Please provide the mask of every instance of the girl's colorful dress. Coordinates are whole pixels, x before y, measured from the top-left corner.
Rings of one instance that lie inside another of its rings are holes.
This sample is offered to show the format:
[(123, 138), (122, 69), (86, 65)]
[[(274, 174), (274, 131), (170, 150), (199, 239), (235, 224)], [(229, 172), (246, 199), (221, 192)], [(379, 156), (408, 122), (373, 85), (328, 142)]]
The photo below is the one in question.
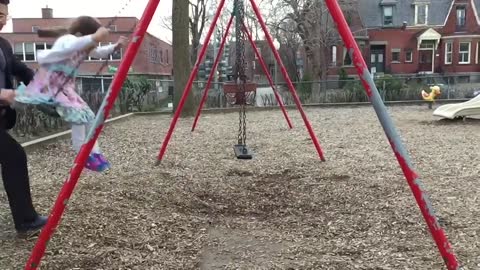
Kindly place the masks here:
[[(31, 83), (26, 86), (22, 83), (17, 89), (16, 102), (25, 104), (40, 105), (49, 105), (55, 108), (58, 114), (66, 121), (73, 124), (83, 124), (90, 123), (95, 117), (95, 115), (86, 102), (80, 96), (76, 91), (75, 79), (78, 66), (89, 56), (87, 48), (89, 45), (93, 47), (96, 45), (91, 36), (77, 37), (73, 35), (66, 35), (59, 38), (50, 50), (39, 50), (37, 53), (37, 59), (40, 66)], [(98, 58), (104, 58), (114, 51), (116, 45), (106, 45), (108, 46), (98, 47), (91, 51), (90, 56)]]
[[(63, 120), (72, 124), (72, 138), (73, 148), (78, 152), (83, 144), (94, 119), (95, 115), (88, 105), (80, 96), (76, 91), (75, 79), (79, 65), (89, 56), (97, 58), (105, 58), (115, 51), (115, 44), (100, 47), (96, 47), (91, 35), (87, 36), (77, 37), (71, 34), (62, 36), (56, 41), (50, 50), (37, 51), (37, 60), (40, 66), (32, 81), (26, 87), (23, 83), (17, 88), (15, 102), (22, 104), (43, 105), (52, 106)], [(96, 143), (88, 160), (86, 166), (89, 169), (96, 171), (102, 171), (111, 167), (106, 159), (101, 153), (97, 143)]]

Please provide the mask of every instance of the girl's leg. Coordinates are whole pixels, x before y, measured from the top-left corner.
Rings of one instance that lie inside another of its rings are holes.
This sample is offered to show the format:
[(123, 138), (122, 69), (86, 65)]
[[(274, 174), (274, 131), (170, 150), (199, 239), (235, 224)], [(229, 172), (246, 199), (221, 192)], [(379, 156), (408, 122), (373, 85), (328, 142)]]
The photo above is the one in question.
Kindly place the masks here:
[[(96, 154), (100, 154), (101, 152), (98, 142), (98, 140), (97, 140), (94, 145), (93, 150), (92, 148), (92, 153)], [(92, 123), (89, 123), (85, 124), (85, 138), (86, 138), (92, 126)]]
[[(89, 156), (85, 166), (87, 169), (98, 172), (103, 171), (109, 168), (109, 164), (106, 160), (102, 160), (101, 157), (104, 159), (101, 155), (99, 147), (97, 142), (96, 142)], [(86, 124), (72, 124), (72, 143), (74, 150), (78, 153), (80, 150), (86, 139), (89, 129), (88, 129), (90, 125)]]
[(72, 144), (75, 151), (77, 153), (79, 152), (82, 145), (85, 139), (85, 125), (73, 124), (72, 125)]
[[(74, 150), (78, 153), (79, 152), (81, 147), (85, 141), (91, 125), (89, 124), (72, 124), (72, 142)], [(100, 153), (100, 149), (98, 145), (98, 141), (96, 141), (94, 146), (92, 150), (92, 153), (98, 154)]]
[[(95, 143), (92, 153), (93, 155), (100, 164), (99, 166), (100, 166), (99, 170), (104, 171), (102, 170), (106, 170), (110, 168), (110, 164), (106, 158), (101, 152), (100, 148), (98, 145), (98, 139)], [(85, 125), (86, 130), (85, 137), (87, 137), (89, 131), (92, 126), (93, 123), (91, 122)]]

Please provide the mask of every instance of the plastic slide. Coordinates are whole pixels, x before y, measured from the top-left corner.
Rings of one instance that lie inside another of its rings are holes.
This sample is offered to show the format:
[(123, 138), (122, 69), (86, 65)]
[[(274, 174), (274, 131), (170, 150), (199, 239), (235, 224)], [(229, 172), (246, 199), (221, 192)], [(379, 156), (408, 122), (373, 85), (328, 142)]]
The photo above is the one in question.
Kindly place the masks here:
[(458, 117), (465, 117), (469, 116), (480, 115), (480, 95), (477, 96), (468, 101), (462, 103), (452, 104), (448, 104), (438, 107), (433, 113), (434, 116), (442, 117), (443, 118), (454, 119)]

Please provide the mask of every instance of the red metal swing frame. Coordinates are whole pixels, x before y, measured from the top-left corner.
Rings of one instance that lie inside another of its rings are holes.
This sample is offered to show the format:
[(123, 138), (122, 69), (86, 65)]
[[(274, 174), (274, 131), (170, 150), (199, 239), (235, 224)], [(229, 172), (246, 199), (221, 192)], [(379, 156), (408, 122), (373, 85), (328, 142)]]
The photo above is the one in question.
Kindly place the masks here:
[[(367, 94), (375, 109), (386, 134), (389, 142), (430, 231), (448, 270), (459, 270), (461, 267), (442, 228), (439, 224), (426, 193), (423, 189), (418, 175), (411, 164), (410, 159), (401, 141), (382, 101), (358, 46), (341, 10), (337, 0), (325, 0), (330, 13), (337, 25), (338, 30), (352, 59)], [(47, 222), (38, 239), (26, 264), (25, 269), (30, 270), (38, 268), (46, 250), (47, 245), (59, 223), (85, 165), (89, 154), (92, 150), (95, 143), (111, 110), (125, 80), (129, 69), (139, 49), (141, 43), (158, 5), (161, 0), (149, 0), (147, 5), (133, 35), (132, 42), (128, 45), (127, 49), (98, 114), (96, 120), (102, 120), (90, 132), (87, 141), (82, 147), (76, 158), (75, 163), (56, 200)], [(194, 68), (190, 75), (189, 80), (173, 118), (170, 128), (160, 150), (158, 161), (162, 159), (176, 123), (185, 103), (185, 99), (189, 95), (193, 81), (197, 74), (200, 62), (203, 58), (225, 0), (220, 0), (217, 10)], [(301, 105), (292, 83), (278, 53), (274, 48), (273, 41), (268, 32), (267, 27), (254, 0), (249, 0), (257, 18), (262, 27), (269, 45), (280, 67), (281, 71), (303, 119), (320, 157), (323, 161), (323, 154)]]

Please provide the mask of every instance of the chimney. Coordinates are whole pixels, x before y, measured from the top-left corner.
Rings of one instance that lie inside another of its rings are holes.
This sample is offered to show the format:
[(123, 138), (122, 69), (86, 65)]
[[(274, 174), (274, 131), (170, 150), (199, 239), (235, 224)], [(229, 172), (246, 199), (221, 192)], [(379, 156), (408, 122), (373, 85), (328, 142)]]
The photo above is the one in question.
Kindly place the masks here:
[(42, 19), (52, 19), (53, 17), (53, 10), (52, 8), (48, 8), (48, 6), (44, 7), (46, 8), (42, 8)]

